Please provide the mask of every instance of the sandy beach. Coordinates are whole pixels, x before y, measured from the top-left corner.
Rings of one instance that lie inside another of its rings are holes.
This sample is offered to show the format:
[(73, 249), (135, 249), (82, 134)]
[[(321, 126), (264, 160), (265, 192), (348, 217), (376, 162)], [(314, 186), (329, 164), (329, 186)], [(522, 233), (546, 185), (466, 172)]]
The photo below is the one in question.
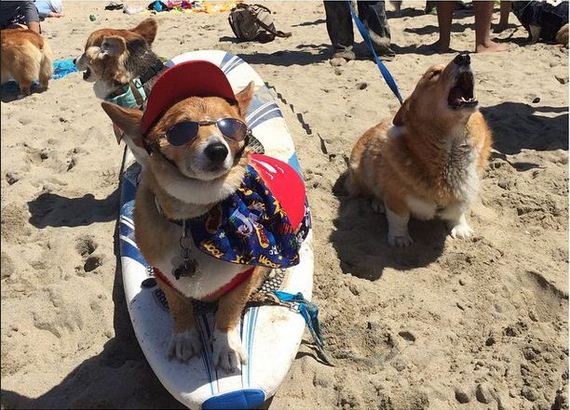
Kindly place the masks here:
[[(568, 50), (556, 45), (523, 45), (528, 34), (511, 13), (509, 29), (497, 35), (511, 47), (504, 53), (471, 55), (480, 107), (495, 135), (494, 149), (481, 185), (480, 197), (468, 217), (477, 235), (471, 240), (452, 240), (442, 221), (411, 221), (410, 228), (416, 244), (403, 250), (387, 245), (385, 216), (373, 212), (367, 200), (349, 199), (341, 186), (346, 160), (356, 139), (369, 127), (393, 115), (399, 106), (356, 33), (358, 59), (336, 69), (329, 64), (329, 44), (322, 2), (266, 2), (274, 12), (276, 27), (293, 35), (265, 44), (236, 42), (224, 13), (156, 14), (160, 29), (152, 49), (165, 59), (195, 49), (223, 49), (243, 57), (276, 90), (304, 170), (314, 223), (315, 275), (314, 300), (319, 306), (323, 335), (335, 368), (318, 362), (308, 331), (287, 378), (271, 403), (271, 409), (568, 409)], [(1, 350), (2, 408), (183, 408), (159, 383), (141, 352), (129, 321), (114, 245), (119, 196), (118, 183), (124, 145), (117, 145), (110, 123), (88, 83), (77, 73), (50, 82), (48, 91), (1, 104)], [(423, 46), (437, 40), (437, 17), (423, 14), (424, 2), (404, 2), (402, 13), (388, 12), (396, 59), (386, 63), (405, 98), (429, 65), (449, 62), (457, 53), (426, 55)], [(47, 20), (41, 25), (57, 60), (79, 56), (90, 32), (103, 27), (132, 28), (147, 16), (104, 10), (105, 1), (64, 2), (64, 18)], [(473, 14), (464, 11), (454, 18), (451, 46), (457, 51), (474, 49)]]

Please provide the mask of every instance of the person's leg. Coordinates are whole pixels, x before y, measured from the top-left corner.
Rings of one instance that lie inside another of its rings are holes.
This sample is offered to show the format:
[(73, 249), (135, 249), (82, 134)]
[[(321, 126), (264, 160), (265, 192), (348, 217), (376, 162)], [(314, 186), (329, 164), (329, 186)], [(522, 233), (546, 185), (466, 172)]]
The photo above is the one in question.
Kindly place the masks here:
[(385, 10), (385, 1), (357, 1), (359, 16), (367, 27), (376, 51), (379, 55), (387, 57), (392, 57), (396, 55), (390, 48), (391, 35)]
[(498, 33), (504, 31), (508, 26), (509, 15), (511, 10), (512, 5), (511, 1), (500, 0), (500, 19), (498, 25), (496, 26), (494, 31)]
[(341, 65), (345, 63), (349, 60), (355, 59), (354, 51), (352, 51), (354, 39), (353, 27), (348, 3), (343, 1), (324, 1), (327, 30), (328, 34), (334, 49), (331, 63), (334, 65)]
[(425, 9), (424, 10), (426, 14), (436, 14), (437, 12), (437, 2), (432, 0), (427, 0), (429, 1), (426, 1)]
[(494, 52), (503, 51), (507, 49), (506, 45), (499, 44), (492, 41), (490, 37), (490, 29), (493, 10), (493, 1), (474, 1), (473, 4), (475, 16), (476, 46), (475, 51), (479, 53), (484, 52)]
[(436, 6), (437, 8), (437, 12), (439, 31), (439, 37), (438, 41), (431, 46), (441, 53), (449, 52), (450, 43), (451, 29), (453, 14), (455, 7), (455, 3), (451, 1), (439, 1)]

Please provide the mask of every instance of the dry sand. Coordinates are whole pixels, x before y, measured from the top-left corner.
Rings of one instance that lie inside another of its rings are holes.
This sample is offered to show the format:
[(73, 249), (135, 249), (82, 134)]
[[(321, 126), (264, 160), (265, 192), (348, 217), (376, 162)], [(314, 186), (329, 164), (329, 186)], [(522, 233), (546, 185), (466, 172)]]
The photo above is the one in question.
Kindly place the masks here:
[[(373, 213), (365, 200), (348, 200), (339, 187), (347, 156), (358, 136), (370, 126), (392, 115), (399, 105), (360, 46), (361, 58), (337, 70), (330, 66), (323, 5), (319, 2), (270, 3), (278, 28), (294, 32), (292, 37), (265, 44), (233, 42), (226, 14), (160, 14), (155, 50), (165, 58), (196, 49), (223, 49), (242, 56), (278, 92), (304, 168), (314, 217), (316, 258), (314, 298), (320, 307), (322, 327), (335, 368), (317, 362), (309, 334), (270, 408), (489, 409), (568, 409), (568, 51), (552, 45), (521, 46), (527, 34), (511, 14), (511, 27), (499, 37), (509, 38), (510, 51), (493, 55), (472, 55), (480, 106), (496, 136), (490, 166), (483, 179), (480, 200), (469, 217), (477, 235), (473, 240), (451, 240), (441, 222), (410, 222), (416, 244), (404, 250), (387, 247), (385, 217)], [(118, 207), (118, 178), (123, 147), (116, 145), (111, 126), (89, 85), (77, 73), (51, 83), (47, 92), (1, 105), (2, 313), (2, 406), (6, 408), (148, 408), (181, 407), (158, 382), (142, 353), (131, 329), (115, 257), (113, 240)], [(397, 58), (387, 64), (406, 96), (428, 65), (449, 61), (455, 54), (425, 55), (421, 46), (437, 39), (437, 17), (423, 14), (423, 3), (408, 3), (401, 16), (389, 15)], [(78, 56), (90, 31), (103, 27), (127, 28), (136, 25), (144, 17), (103, 10), (105, 2), (65, 2), (65, 18), (46, 21), (43, 26), (57, 59)], [(454, 19), (452, 45), (457, 50), (472, 50), (474, 41), (472, 14), (461, 14)]]

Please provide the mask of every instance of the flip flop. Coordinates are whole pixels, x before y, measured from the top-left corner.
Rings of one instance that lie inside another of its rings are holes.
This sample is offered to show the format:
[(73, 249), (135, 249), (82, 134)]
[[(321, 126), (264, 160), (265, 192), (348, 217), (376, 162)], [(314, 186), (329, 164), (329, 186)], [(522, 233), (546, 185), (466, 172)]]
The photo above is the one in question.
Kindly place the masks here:
[(118, 10), (123, 9), (124, 6), (122, 2), (112, 1), (106, 6), (105, 5), (105, 10)]

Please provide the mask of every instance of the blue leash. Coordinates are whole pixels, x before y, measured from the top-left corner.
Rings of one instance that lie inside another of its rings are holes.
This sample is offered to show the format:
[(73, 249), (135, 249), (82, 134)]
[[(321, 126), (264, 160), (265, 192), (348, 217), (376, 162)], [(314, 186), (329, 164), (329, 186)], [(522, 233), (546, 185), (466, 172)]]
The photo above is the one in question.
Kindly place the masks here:
[(397, 98), (402, 105), (403, 103), (403, 99), (400, 93), (397, 85), (391, 74), (380, 58), (377, 54), (373, 46), (368, 30), (360, 19), (355, 13), (352, 7), (350, 0), (347, 0), (348, 5), (353, 19), (359, 31), (367, 46), (373, 55), (375, 62), (379, 69), (382, 76), (389, 87)]
[(301, 292), (294, 294), (281, 291), (275, 291), (273, 292), (280, 302), (292, 304), (294, 305), (303, 318), (315, 342), (317, 349), (325, 363), (329, 365), (334, 366), (324, 350), (325, 344), (321, 334), (318, 318), (318, 308), (316, 304), (306, 300)]

